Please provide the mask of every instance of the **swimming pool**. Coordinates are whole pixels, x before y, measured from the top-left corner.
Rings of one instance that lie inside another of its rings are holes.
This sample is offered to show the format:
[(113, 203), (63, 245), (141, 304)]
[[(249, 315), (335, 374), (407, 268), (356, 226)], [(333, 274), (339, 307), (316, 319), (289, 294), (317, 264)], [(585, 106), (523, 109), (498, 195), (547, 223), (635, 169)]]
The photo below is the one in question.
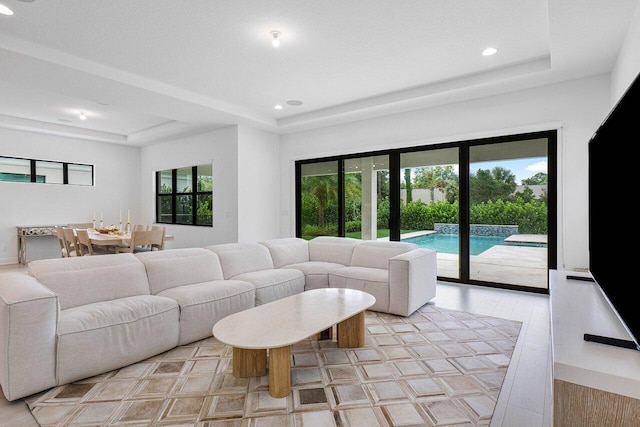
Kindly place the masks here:
[[(458, 254), (459, 250), (459, 236), (456, 234), (447, 234), (434, 233), (402, 239), (403, 242), (414, 243), (422, 247), (433, 249), (440, 253)], [(470, 238), (470, 255), (478, 255), (492, 247), (492, 246), (505, 244), (504, 237), (492, 236), (476, 236), (472, 235)]]

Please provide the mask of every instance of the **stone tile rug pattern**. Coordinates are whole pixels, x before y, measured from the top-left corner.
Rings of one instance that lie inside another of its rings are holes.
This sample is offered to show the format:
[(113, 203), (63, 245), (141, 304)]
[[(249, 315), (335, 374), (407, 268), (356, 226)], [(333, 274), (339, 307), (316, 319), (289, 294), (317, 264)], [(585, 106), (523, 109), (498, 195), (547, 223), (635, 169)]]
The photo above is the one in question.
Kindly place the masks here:
[(307, 339), (291, 348), (292, 391), (286, 398), (272, 398), (268, 392), (268, 376), (236, 379), (231, 372), (232, 348), (217, 341), (214, 337), (183, 346), (130, 366), (71, 384), (58, 387), (24, 399), (37, 421), (41, 426), (292, 426), (485, 426), (489, 424), (521, 326), (519, 322), (455, 311), (426, 305), (407, 318), (368, 311), (366, 315), (367, 343), (362, 348), (340, 349), (335, 341)]

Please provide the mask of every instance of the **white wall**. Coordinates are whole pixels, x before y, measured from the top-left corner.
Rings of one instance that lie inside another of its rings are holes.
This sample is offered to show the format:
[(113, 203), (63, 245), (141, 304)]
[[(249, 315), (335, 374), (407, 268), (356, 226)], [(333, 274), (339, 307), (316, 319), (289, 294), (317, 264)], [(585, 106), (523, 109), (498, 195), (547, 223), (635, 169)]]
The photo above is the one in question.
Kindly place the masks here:
[(609, 110), (610, 80), (608, 75), (604, 75), (521, 91), (387, 116), (281, 136), (281, 210), (291, 212), (281, 223), (281, 236), (295, 235), (293, 168), (295, 160), (400, 147), (421, 145), (550, 129), (559, 129), (559, 149), (558, 268), (582, 268), (588, 266), (587, 181), (588, 141)]
[(637, 53), (640, 52), (640, 3), (636, 9), (628, 30), (625, 39), (618, 55), (616, 63), (612, 72), (612, 89), (611, 106), (613, 107), (640, 71), (640, 55)]
[(279, 190), (279, 139), (278, 135), (239, 125), (238, 132), (238, 242), (252, 242), (271, 239), (279, 237), (279, 223), (280, 217)]
[(213, 163), (213, 227), (181, 225), (167, 225), (167, 233), (174, 236), (174, 240), (166, 242), (166, 248), (201, 247), (221, 243), (236, 242), (238, 238), (238, 130), (235, 125), (221, 129), (141, 148), (141, 173), (142, 215), (145, 223), (153, 223), (155, 219), (155, 171), (185, 167), (208, 163)]
[[(16, 225), (45, 225), (90, 222), (94, 213), (104, 212), (104, 219), (107, 224), (118, 222), (119, 211), (131, 210), (132, 221), (140, 221), (140, 190), (139, 181), (140, 149), (124, 146), (0, 128), (0, 155), (75, 163), (93, 164), (95, 173), (95, 187), (73, 185), (0, 182), (0, 264), (17, 263), (17, 238)], [(28, 237), (27, 260), (60, 257), (60, 251), (56, 237)]]

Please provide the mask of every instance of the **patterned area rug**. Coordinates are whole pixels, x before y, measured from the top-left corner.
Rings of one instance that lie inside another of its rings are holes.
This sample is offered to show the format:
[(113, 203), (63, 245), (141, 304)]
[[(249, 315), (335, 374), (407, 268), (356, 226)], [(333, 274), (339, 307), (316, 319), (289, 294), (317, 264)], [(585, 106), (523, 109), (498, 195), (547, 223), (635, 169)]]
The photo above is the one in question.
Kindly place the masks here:
[(286, 398), (272, 398), (268, 392), (268, 375), (245, 379), (232, 377), (231, 370), (232, 349), (212, 338), (183, 346), (130, 366), (71, 384), (57, 387), (24, 399), (35, 418), (41, 426), (164, 426), (376, 426), (489, 425), (521, 326), (519, 322), (455, 311), (426, 305), (408, 318), (373, 312), (366, 314), (367, 344), (362, 348), (340, 349), (335, 341), (306, 340), (292, 347), (292, 391)]

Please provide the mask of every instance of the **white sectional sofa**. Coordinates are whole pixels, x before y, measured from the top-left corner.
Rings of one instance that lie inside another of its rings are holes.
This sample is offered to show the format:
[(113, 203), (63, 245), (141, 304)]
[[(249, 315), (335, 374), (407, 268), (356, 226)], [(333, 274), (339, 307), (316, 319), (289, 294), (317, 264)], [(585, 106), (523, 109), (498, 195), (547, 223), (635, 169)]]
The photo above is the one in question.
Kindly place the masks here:
[(363, 290), (375, 296), (377, 301), (371, 309), (406, 316), (435, 297), (436, 277), (436, 252), (397, 242), (372, 242), (334, 237), (319, 237), (308, 242), (302, 239), (288, 238), (252, 243), (235, 243), (141, 253), (41, 260), (30, 262), (27, 273), (0, 273), (0, 384), (6, 398), (11, 401), (63, 384), (103, 373), (139, 361), (181, 345), (210, 337), (213, 325), (227, 315), (306, 290), (322, 287), (346, 287)]

